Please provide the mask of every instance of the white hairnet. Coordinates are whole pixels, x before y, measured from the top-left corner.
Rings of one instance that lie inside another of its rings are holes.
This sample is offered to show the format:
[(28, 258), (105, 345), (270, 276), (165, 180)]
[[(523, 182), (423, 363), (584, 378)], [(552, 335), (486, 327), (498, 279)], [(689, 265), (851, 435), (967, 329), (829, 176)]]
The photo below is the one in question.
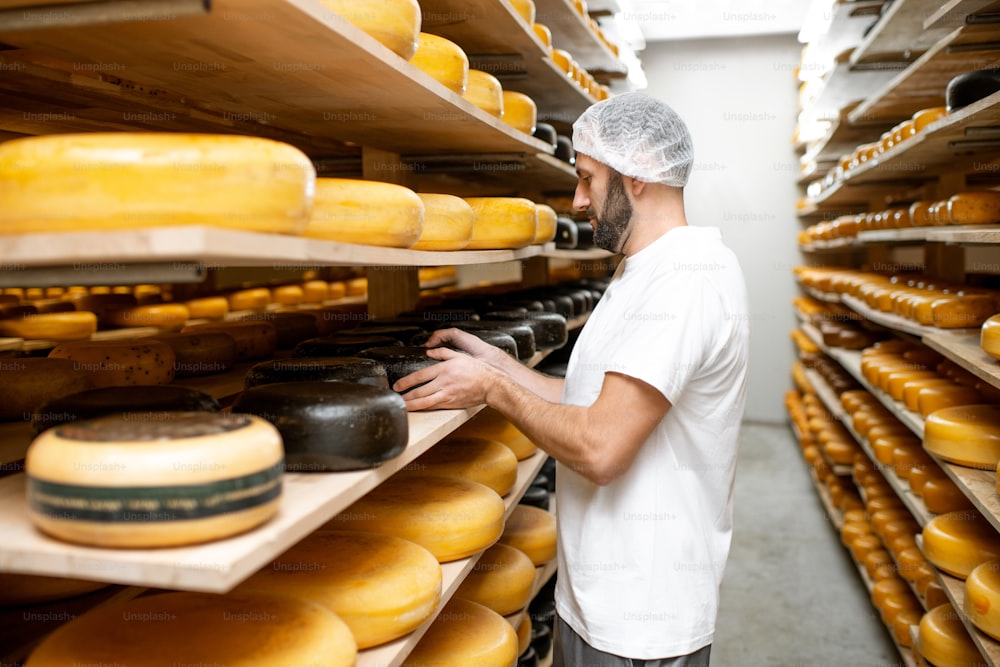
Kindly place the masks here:
[(638, 92), (631, 92), (613, 96), (587, 108), (573, 125), (573, 144), (575, 150), (611, 167), (622, 174), (644, 182), (665, 184), (675, 187), (685, 187), (693, 162), (692, 140), (686, 124), (672, 108), (663, 102)]

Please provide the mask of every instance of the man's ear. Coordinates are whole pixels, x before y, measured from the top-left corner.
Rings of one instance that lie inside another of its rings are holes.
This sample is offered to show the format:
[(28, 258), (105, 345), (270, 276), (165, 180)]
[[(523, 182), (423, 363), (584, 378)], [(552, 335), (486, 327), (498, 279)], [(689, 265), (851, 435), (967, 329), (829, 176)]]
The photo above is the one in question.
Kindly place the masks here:
[(644, 182), (631, 177), (627, 177), (629, 182), (629, 189), (633, 197), (638, 197), (645, 188), (647, 184)]

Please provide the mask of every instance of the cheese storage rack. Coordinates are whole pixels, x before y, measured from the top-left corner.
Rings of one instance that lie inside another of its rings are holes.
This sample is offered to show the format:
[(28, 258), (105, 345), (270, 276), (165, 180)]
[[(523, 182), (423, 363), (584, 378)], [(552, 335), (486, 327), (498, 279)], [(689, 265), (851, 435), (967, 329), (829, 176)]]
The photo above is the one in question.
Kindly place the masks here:
[[(875, 141), (885, 132), (921, 109), (944, 105), (947, 81), (964, 71), (1000, 66), (1000, 53), (994, 49), (1000, 30), (995, 14), (982, 11), (993, 3), (964, 0), (897, 0), (876, 21), (851, 55), (851, 64), (891, 63), (898, 71), (876, 90), (856, 90), (843, 108), (829, 110), (830, 129), (818, 141), (797, 147), (817, 165), (798, 181), (803, 188), (823, 177), (851, 147)], [(797, 214), (804, 225), (852, 214), (881, 210), (921, 199), (939, 200), (967, 190), (997, 189), (1000, 146), (995, 132), (1000, 122), (1000, 93), (995, 93), (948, 114), (906, 141), (896, 144), (800, 202)], [(799, 243), (805, 265), (843, 267), (921, 267), (925, 275), (953, 282), (995, 285), (1000, 263), (1000, 228), (996, 225), (970, 226), (953, 225), (860, 231), (855, 237)], [(979, 348), (979, 329), (948, 330), (927, 326), (870, 308), (862, 300), (830, 292), (819, 293), (804, 287), (802, 291), (821, 300), (838, 302), (894, 336), (920, 342), (992, 386), (1000, 388), (1000, 365)], [(916, 436), (922, 440), (924, 419), (866, 380), (860, 369), (860, 352), (826, 345), (820, 333), (800, 311), (801, 330)], [(996, 473), (954, 465), (934, 456), (935, 461), (993, 527), (1000, 531), (1000, 497), (995, 489)], [(876, 460), (869, 442), (852, 430), (835, 394), (817, 374), (809, 374), (810, 384), (830, 412), (845, 425), (921, 527), (933, 516), (916, 495)], [(1000, 643), (978, 630), (962, 611), (964, 588), (961, 581), (937, 570), (937, 577), (987, 665), (1000, 665)], [(851, 90), (851, 68), (836, 72), (841, 87)], [(905, 664), (915, 664), (912, 650), (900, 648)]]
[[(177, 0), (40, 3), (29, 0), (3, 0), (0, 9), (0, 139), (57, 132), (143, 130), (247, 134), (287, 142), (306, 152), (322, 175), (359, 177), (408, 185), (420, 191), (475, 195), (519, 195), (538, 201), (571, 195), (577, 181), (572, 167), (553, 156), (552, 146), (514, 129), (453, 93), (315, 0)], [(544, 283), (548, 259), (596, 259), (610, 256), (602, 251), (556, 251), (553, 244), (516, 250), (435, 252), (371, 247), (202, 227), (0, 236), (0, 254), (16, 276), (4, 270), (0, 282), (36, 286), (111, 283), (99, 267), (113, 264), (115, 284), (165, 282), (198, 284), (216, 267), (274, 268), (365, 267), (369, 277), (369, 312), (374, 316), (390, 316), (414, 306), (419, 293), (416, 267), (524, 262), (526, 283)], [(23, 478), (16, 475), (0, 479), (5, 540), (0, 550), (0, 571), (84, 577), (128, 586), (109, 597), (133, 596), (146, 587), (222, 592), (230, 588), (432, 446), (478, 411), (474, 409), (410, 414), (410, 441), (404, 455), (373, 471), (318, 476), (288, 475), (280, 515), (260, 531), (189, 549), (119, 551), (80, 549), (41, 538), (19, 519)], [(535, 97), (540, 118), (563, 128), (595, 100), (558, 69), (531, 29), (505, 0), (435, 0), (422, 4), (428, 33), (442, 16), (462, 17), (449, 37), (469, 52), (471, 62), (495, 73), (505, 86)], [(619, 63), (592, 33), (570, 30), (556, 46), (596, 57), (593, 67), (611, 78), (624, 75)], [(359, 665), (398, 665), (430, 622), (408, 637), (359, 654)], [(519, 464), (517, 485), (504, 500), (510, 512), (546, 458), (540, 453)], [(445, 566), (444, 604), (476, 562), (477, 556)], [(3, 425), (4, 452), (24, 446), (28, 432), (24, 424)], [(201, 387), (221, 398), (233, 391), (239, 382), (221, 376)], [(577, 11), (569, 1), (549, 9), (554, 18)], [(490, 44), (491, 34), (504, 34), (505, 51)], [(539, 571), (538, 587), (552, 575), (552, 566)], [(95, 268), (89, 281), (78, 269), (81, 264)]]

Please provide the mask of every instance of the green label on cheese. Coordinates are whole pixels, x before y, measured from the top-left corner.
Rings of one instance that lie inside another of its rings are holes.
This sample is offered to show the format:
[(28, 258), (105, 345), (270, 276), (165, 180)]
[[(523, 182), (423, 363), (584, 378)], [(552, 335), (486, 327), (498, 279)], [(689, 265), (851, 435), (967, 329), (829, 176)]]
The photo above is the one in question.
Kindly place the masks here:
[(268, 503), (280, 495), (284, 463), (280, 462), (268, 469), (248, 475), (204, 484), (150, 487), (104, 487), (82, 486), (49, 482), (27, 477), (27, 497), (29, 505), (38, 514), (57, 519), (114, 523), (150, 523), (180, 521), (205, 518), (239, 511)]

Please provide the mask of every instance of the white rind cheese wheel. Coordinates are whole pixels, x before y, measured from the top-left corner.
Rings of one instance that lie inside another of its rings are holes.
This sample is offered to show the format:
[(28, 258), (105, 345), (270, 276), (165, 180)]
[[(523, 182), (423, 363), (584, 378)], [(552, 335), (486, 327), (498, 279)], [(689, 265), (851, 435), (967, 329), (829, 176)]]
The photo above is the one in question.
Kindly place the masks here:
[(995, 359), (1000, 359), (1000, 315), (993, 315), (983, 322), (981, 326), (980, 345), (984, 352)]
[(966, 405), (944, 408), (931, 413), (925, 420), (924, 449), (949, 462), (968, 467), (992, 470), (996, 470), (1000, 457), (1000, 406), (989, 404)]
[(536, 569), (530, 558), (518, 549), (504, 544), (494, 544), (481, 555), (474, 569), (462, 582), (454, 596), (477, 602), (504, 616), (514, 613), (524, 608), (530, 602), (536, 574)]
[(965, 579), (974, 568), (985, 561), (1000, 557), (1000, 534), (978, 511), (958, 511), (936, 516), (924, 526), (922, 549), (927, 560), (941, 570), (961, 579)]
[(512, 511), (506, 522), (500, 542), (516, 548), (526, 554), (536, 566), (544, 565), (556, 557), (557, 540), (556, 517), (548, 511), (532, 506), (519, 504)]
[(474, 210), (475, 220), (472, 237), (466, 249), (510, 249), (524, 247), (531, 244), (536, 235), (537, 225), (537, 215), (534, 202), (526, 198), (510, 197), (470, 197), (465, 199)]
[(25, 664), (31, 667), (52, 667), (70, 665), (144, 665), (150, 667), (175, 667), (179, 665), (225, 665), (229, 667), (257, 667), (261, 665), (311, 665), (317, 667), (347, 667), (355, 665), (357, 649), (348, 627), (332, 612), (316, 603), (287, 596), (229, 595), (178, 592), (143, 596), (125, 602), (97, 607), (72, 620), (49, 634), (31, 654)]
[(440, 36), (421, 32), (419, 36), (419, 44), (414, 56), (410, 59), (410, 63), (442, 84), (460, 96), (466, 92), (468, 83), (469, 61), (467, 55), (457, 44)]
[(283, 450), (279, 432), (266, 421), (250, 416), (202, 412), (162, 412), (142, 421), (128, 415), (114, 415), (69, 423), (43, 431), (30, 445), (25, 460), (29, 519), (42, 531), (65, 541), (104, 547), (165, 547), (209, 541), (249, 530), (270, 518), (278, 508), (282, 484)]
[(397, 536), (414, 542), (428, 549), (442, 563), (461, 559), (482, 551), (495, 543), (503, 531), (505, 509), (502, 499), (494, 491), (479, 483), (454, 478), (428, 475), (406, 474), (391, 478), (353, 504), (325, 525), (327, 529), (367, 531)]
[(422, 230), (418, 242), (411, 247), (416, 250), (432, 250), (437, 251), (460, 250), (466, 247), (472, 237), (475, 218), (472, 208), (466, 201), (459, 197), (446, 194), (418, 193), (419, 198), (424, 202), (425, 212)]
[(920, 620), (918, 635), (918, 647), (921, 657), (935, 667), (985, 667), (986, 663), (974, 642), (971, 638), (953, 606), (949, 602), (930, 609)]
[(95, 388), (114, 386), (157, 385), (168, 384), (174, 380), (176, 359), (174, 351), (167, 343), (151, 339), (130, 341), (103, 340), (99, 341), (73, 341), (62, 343), (50, 351), (49, 358), (68, 359), (90, 374), (90, 385)]
[(305, 153), (287, 144), (262, 138), (227, 135), (122, 132), (116, 133), (58, 134), (9, 140), (0, 145), (0, 233), (64, 232), (86, 230), (132, 229), (155, 226), (206, 225), (272, 233), (298, 234), (306, 227), (316, 171)]
[(965, 588), (964, 612), (977, 628), (995, 639), (1000, 639), (1000, 560), (992, 560), (983, 563), (976, 567), (966, 579)]
[(413, 542), (387, 535), (348, 531), (317, 531), (298, 543), (238, 587), (235, 592), (284, 594), (316, 601), (334, 612), (349, 626), (359, 648), (363, 649), (390, 641), (411, 632), (433, 615), (440, 600), (442, 581), (441, 566), (431, 553)]
[(503, 98), (503, 121), (515, 129), (530, 135), (534, 134), (537, 117), (537, 107), (534, 101), (529, 96), (519, 92), (504, 90), (502, 94)]
[(416, 0), (365, 0), (361, 3), (357, 0), (319, 0), (323, 5), (333, 12), (341, 16), (407, 61), (413, 56), (417, 49), (422, 19), (420, 6)]
[(499, 80), (491, 74), (480, 70), (470, 69), (468, 73), (466, 90), (463, 96), (469, 102), (497, 118), (503, 119), (504, 111), (504, 99), (502, 93), (502, 86)]
[(531, 244), (542, 244), (554, 240), (557, 230), (557, 214), (553, 208), (544, 204), (536, 204), (536, 234)]
[(403, 667), (512, 667), (517, 661), (518, 640), (514, 629), (506, 619), (481, 604), (459, 598), (452, 598), (442, 610), (403, 663)]
[(88, 338), (97, 331), (98, 318), (93, 312), (62, 312), (38, 314), (26, 314), (22, 316), (0, 319), (0, 336), (61, 341), (83, 340)]
[(517, 459), (511, 450), (500, 442), (484, 438), (462, 437), (452, 435), (441, 441), (428, 451), (406, 466), (405, 470), (421, 474), (441, 475), (474, 481), (483, 484), (502, 496), (508, 493), (515, 484), (517, 477)]
[(425, 213), (423, 201), (410, 189), (400, 185), (356, 179), (318, 178), (316, 184), (315, 202), (309, 224), (302, 235), (309, 237), (346, 243), (405, 248), (413, 246), (421, 236)]

